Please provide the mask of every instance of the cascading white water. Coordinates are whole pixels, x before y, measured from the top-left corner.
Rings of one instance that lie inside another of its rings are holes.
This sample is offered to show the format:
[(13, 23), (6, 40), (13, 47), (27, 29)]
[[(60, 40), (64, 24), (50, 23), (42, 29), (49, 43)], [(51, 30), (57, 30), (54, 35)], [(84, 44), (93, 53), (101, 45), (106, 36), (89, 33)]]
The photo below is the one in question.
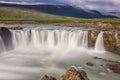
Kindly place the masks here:
[(2, 37), (0, 35), (0, 53), (6, 51), (4, 43)]
[(24, 47), (22, 46), (27, 46), (28, 42), (29, 42), (29, 38), (30, 32), (28, 29), (27, 31), (21, 30), (17, 30), (15, 31), (10, 31), (12, 32), (12, 36), (13, 44), (15, 48), (18, 47), (22, 47), (20, 46)]
[(86, 31), (74, 31), (58, 30), (44, 30), (34, 29), (32, 30), (23, 30), (11, 31), (12, 33), (13, 39), (13, 43), (15, 48), (18, 47), (28, 46), (30, 45), (38, 47), (42, 46), (43, 48), (43, 46), (52, 47), (82, 47), (87, 48), (88, 46), (88, 32)]
[(95, 51), (101, 51), (99, 52), (104, 51), (105, 51), (104, 45), (103, 36), (104, 32), (103, 32), (99, 33), (99, 34), (96, 41), (95, 46)]
[[(63, 75), (67, 68), (70, 68), (70, 66), (75, 66), (78, 68), (82, 68), (86, 71), (89, 76), (90, 79), (93, 80), (118, 80), (120, 79), (119, 75), (115, 74), (112, 73), (107, 71), (108, 68), (105, 68), (104, 65), (102, 69), (100, 66), (102, 64), (108, 64), (108, 62), (104, 62), (104, 60), (98, 59), (94, 59), (88, 52), (92, 50), (88, 50), (88, 31), (82, 31), (78, 30), (74, 31), (58, 30), (47, 30), (33, 29), (31, 30), (11, 30), (13, 43), (14, 47), (17, 48), (17, 49), (9, 51), (4, 54), (1, 54), (0, 57), (0, 80), (37, 80), (45, 74), (47, 74), (51, 76), (57, 77), (57, 79), (59, 79), (58, 75), (59, 76)], [(96, 46), (101, 45), (101, 40), (99, 40), (103, 38), (103, 33), (100, 33), (97, 40)], [(104, 54), (108, 56), (105, 56), (106, 58), (110, 56), (111, 58), (118, 60), (120, 60), (120, 57), (117, 55), (112, 56), (108, 54)], [(90, 67), (84, 64), (87, 62), (91, 62), (95, 64), (95, 67)], [(98, 50), (100, 50), (100, 48), (95, 48)], [(111, 76), (113, 77), (108, 77), (108, 75)], [(87, 49), (84, 50), (83, 47)], [(58, 49), (58, 48), (62, 48), (63, 49)], [(67, 51), (66, 48), (69, 48)], [(46, 46), (48, 47), (50, 48), (46, 48)], [(4, 42), (0, 42), (1, 43), (3, 43)], [(100, 62), (102, 63), (97, 63)]]

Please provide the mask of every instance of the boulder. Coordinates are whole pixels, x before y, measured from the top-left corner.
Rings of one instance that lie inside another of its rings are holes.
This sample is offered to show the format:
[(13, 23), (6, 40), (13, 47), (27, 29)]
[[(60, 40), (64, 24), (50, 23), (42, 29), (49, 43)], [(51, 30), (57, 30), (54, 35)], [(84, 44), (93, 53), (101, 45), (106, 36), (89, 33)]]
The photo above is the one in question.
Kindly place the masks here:
[(81, 70), (77, 70), (77, 69), (73, 67), (67, 71), (61, 78), (61, 80), (89, 80), (85, 71)]
[(90, 62), (87, 62), (86, 65), (89, 66), (94, 66), (94, 64)]
[(45, 75), (40, 79), (43, 80), (56, 80), (54, 77), (46, 75)]
[[(78, 70), (74, 67), (71, 68), (62, 76), (60, 80), (89, 80), (87, 76), (87, 73), (86, 72), (82, 70)], [(55, 80), (57, 79), (51, 76), (45, 75), (39, 80)]]
[(110, 69), (111, 70), (115, 73), (120, 73), (120, 64), (116, 64), (114, 65), (108, 65)]

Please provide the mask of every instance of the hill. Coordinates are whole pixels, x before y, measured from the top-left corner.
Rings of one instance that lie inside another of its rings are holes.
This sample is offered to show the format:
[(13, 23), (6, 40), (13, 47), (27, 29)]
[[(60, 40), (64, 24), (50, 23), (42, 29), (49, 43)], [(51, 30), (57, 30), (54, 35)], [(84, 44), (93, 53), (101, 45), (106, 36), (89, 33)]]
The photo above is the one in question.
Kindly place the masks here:
[(24, 9), (12, 7), (0, 7), (0, 20), (50, 20), (55, 19), (53, 20), (58, 19), (62, 19), (66, 18), (62, 16), (58, 16), (50, 14), (49, 14), (42, 12), (28, 9)]
[[(30, 9), (25, 8), (11, 7), (0, 6), (0, 23), (6, 23), (13, 24), (11, 23), (15, 24), (13, 23), (17, 24), (17, 23), (19, 24), (24, 23), (22, 24), (26, 23), (29, 24), (27, 23), (33, 24), (33, 23), (37, 24), (35, 23), (40, 24), (48, 24), (66, 26), (75, 26), (90, 27), (109, 28), (113, 28), (120, 29), (120, 20), (119, 18), (115, 19), (117, 18), (113, 19), (114, 18), (110, 19), (112, 18), (100, 18), (102, 19), (96, 18), (92, 19), (80, 18), (76, 18), (64, 16), (60, 16), (46, 13), (41, 11)], [(100, 14), (98, 13), (97, 12), (93, 10), (92, 12), (93, 12), (97, 14)]]
[(117, 16), (111, 15), (107, 14), (109, 15), (106, 14), (104, 15), (98, 11), (94, 10), (86, 10), (76, 6), (67, 5), (63, 4), (65, 5), (61, 4), (54, 5), (56, 4), (52, 5), (54, 4), (49, 4), (35, 5), (26, 5), (18, 4), (14, 4), (0, 3), (0, 7), (1, 6), (7, 7), (5, 6), (10, 7), (25, 9), (30, 9), (46, 13), (51, 14), (62, 16), (72, 17), (81, 18), (117, 18)]

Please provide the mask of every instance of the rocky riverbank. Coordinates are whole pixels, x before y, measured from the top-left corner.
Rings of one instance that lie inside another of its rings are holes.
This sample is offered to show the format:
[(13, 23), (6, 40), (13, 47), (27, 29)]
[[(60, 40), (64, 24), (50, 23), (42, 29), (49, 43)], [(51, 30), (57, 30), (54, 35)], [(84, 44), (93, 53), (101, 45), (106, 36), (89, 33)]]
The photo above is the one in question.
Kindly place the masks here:
[[(62, 75), (60, 80), (89, 80), (89, 79), (86, 72), (83, 70), (78, 70), (74, 67), (70, 68), (64, 75)], [(113, 65), (109, 64), (105, 65), (108, 66), (108, 67), (112, 72), (117, 73), (119, 74), (120, 72), (120, 64), (119, 63), (115, 64), (111, 64)], [(39, 80), (58, 80), (56, 78), (51, 76), (45, 75)], [(103, 58), (103, 60), (104, 60), (104, 59)], [(109, 60), (108, 59), (108, 61), (109, 61)], [(101, 66), (102, 66), (102, 65), (101, 64)]]
[[(60, 80), (89, 80), (87, 76), (87, 73), (86, 72), (82, 70), (78, 70), (74, 67), (71, 68), (62, 76)], [(57, 80), (57, 79), (51, 76), (48, 76), (47, 75), (43, 76), (40, 80)]]

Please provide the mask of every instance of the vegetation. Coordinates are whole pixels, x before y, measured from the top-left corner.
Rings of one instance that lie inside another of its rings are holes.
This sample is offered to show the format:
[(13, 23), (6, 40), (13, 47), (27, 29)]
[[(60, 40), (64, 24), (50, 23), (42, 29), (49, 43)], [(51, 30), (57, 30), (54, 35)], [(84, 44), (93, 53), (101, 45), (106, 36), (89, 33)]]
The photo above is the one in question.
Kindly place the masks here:
[(59, 16), (45, 13), (33, 10), (23, 9), (18, 8), (6, 7), (0, 7), (0, 23), (10, 23), (8, 24), (17, 23), (25, 23), (40, 24), (52, 24), (64, 26), (75, 26), (90, 27), (105, 28), (111, 28), (120, 29), (120, 20), (119, 18), (105, 19), (99, 19), (95, 18), (97, 19), (93, 18), (89, 19), (81, 18), (75, 18), (71, 17)]

